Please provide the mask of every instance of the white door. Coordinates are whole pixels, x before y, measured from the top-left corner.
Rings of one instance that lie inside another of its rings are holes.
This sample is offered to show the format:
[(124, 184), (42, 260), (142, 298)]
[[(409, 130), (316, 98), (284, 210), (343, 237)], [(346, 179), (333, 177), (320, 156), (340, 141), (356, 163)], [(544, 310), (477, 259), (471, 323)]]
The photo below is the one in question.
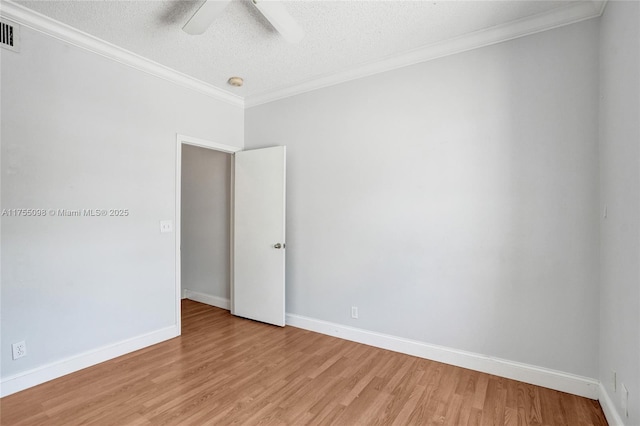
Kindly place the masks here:
[(234, 170), (233, 256), (231, 306), (231, 314), (280, 326), (285, 326), (285, 169), (286, 149), (283, 145), (269, 148), (236, 152)]

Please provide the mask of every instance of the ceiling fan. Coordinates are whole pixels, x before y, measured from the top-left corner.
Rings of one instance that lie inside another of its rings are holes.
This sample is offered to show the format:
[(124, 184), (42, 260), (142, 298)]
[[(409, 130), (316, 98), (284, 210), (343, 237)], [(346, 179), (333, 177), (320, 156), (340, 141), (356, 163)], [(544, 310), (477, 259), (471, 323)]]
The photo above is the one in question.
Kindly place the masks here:
[[(270, 0), (250, 0), (255, 6), (280, 34), (284, 39), (290, 43), (298, 43), (304, 36), (304, 32), (302, 29), (288, 12), (281, 2)], [(232, 0), (206, 0), (183, 27), (183, 31), (189, 34), (196, 35), (203, 34), (210, 25), (222, 12)]]

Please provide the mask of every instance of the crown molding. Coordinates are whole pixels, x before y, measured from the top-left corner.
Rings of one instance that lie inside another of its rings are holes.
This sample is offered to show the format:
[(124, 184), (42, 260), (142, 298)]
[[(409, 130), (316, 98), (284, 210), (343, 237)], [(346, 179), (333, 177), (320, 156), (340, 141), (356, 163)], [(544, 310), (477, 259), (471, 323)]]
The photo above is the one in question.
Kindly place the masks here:
[(243, 98), (117, 46), (81, 31), (8, 0), (0, 0), (0, 15), (17, 23), (131, 67), (233, 105), (245, 108), (251, 107), (384, 72), (499, 43), (601, 16), (606, 6), (608, 0), (588, 0), (569, 3), (562, 7), (518, 20), (422, 47), (400, 54), (352, 67), (339, 72), (322, 75), (294, 85), (265, 91)]
[(146, 58), (98, 38), (8, 0), (0, 0), (0, 16), (11, 20), (19, 24), (110, 59), (138, 70), (155, 76), (235, 106), (244, 107), (244, 102), (243, 98)]
[(360, 65), (335, 73), (327, 74), (295, 85), (262, 92), (245, 98), (245, 107), (248, 108), (311, 91), (384, 72), (463, 52), (495, 44), (598, 17), (603, 13), (607, 0), (589, 0), (569, 3), (562, 7), (525, 18), (464, 35), (456, 38), (447, 40), (422, 47), (397, 55), (390, 56), (381, 60), (374, 61)]

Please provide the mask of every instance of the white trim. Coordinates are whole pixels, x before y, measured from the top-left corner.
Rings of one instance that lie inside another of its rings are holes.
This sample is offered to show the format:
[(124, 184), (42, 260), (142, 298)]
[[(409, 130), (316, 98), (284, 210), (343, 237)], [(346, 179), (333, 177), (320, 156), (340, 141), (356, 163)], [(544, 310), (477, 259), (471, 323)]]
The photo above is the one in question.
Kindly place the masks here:
[(244, 148), (224, 144), (208, 140), (198, 138), (181, 134), (177, 134), (178, 144), (182, 143), (214, 150), (223, 152), (228, 153), (234, 153), (242, 150)]
[(602, 383), (600, 383), (599, 390), (599, 401), (605, 415), (606, 420), (610, 426), (624, 426), (625, 424), (622, 419), (617, 410), (606, 389)]
[(230, 188), (231, 186), (229, 205), (229, 274), (230, 305), (229, 309), (231, 314), (235, 314), (234, 296), (235, 292), (235, 271), (234, 267), (235, 261), (235, 189), (235, 156), (232, 162), (231, 160), (230, 175)]
[(141, 56), (137, 54), (105, 41), (8, 0), (1, 0), (0, 15), (20, 24), (68, 43), (139, 70), (222, 101), (237, 106), (244, 107), (244, 102), (242, 97), (229, 92)]
[(600, 16), (607, 1), (582, 1), (570, 3), (565, 6), (505, 24), (492, 27), (451, 39), (425, 46), (400, 54), (349, 68), (340, 72), (332, 73), (310, 79), (304, 82), (252, 95), (245, 98), (245, 108), (251, 107), (349, 81), (455, 54), (499, 43), (582, 21)]
[(177, 133), (176, 138), (176, 158), (175, 171), (176, 175), (175, 180), (176, 184), (175, 189), (175, 222), (174, 226), (175, 232), (175, 281), (175, 308), (176, 322), (179, 334), (181, 334), (181, 319), (182, 305), (181, 301), (184, 293), (182, 289), (181, 274), (181, 190), (182, 155), (182, 144), (183, 136)]
[(83, 369), (103, 362), (179, 336), (177, 326), (171, 326), (155, 331), (82, 353), (5, 378), (0, 383), (0, 397), (4, 397), (9, 395)]
[(286, 324), (292, 326), (352, 341), (423, 358), (491, 374), (569, 393), (593, 399), (597, 399), (599, 395), (599, 381), (594, 379), (536, 366), (464, 351), (374, 332), (292, 314), (286, 314)]
[(230, 301), (229, 299), (211, 295), (186, 289), (185, 290), (185, 294), (187, 299), (203, 303), (223, 309), (230, 310)]

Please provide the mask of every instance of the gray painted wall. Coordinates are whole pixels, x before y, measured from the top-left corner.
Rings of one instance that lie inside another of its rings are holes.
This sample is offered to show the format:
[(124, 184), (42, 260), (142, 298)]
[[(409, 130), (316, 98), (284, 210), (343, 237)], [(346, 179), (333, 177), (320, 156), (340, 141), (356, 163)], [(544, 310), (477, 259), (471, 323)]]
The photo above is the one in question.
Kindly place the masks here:
[(229, 300), (230, 294), (229, 282), (230, 278), (230, 169), (232, 156), (218, 151), (183, 144), (182, 153), (182, 210), (181, 247), (182, 263), (181, 267), (182, 279), (182, 288)]
[[(375, 331), (591, 377), (598, 375), (598, 220), (598, 173), (597, 150), (598, 124), (598, 26), (594, 20), (327, 88), (249, 109), (245, 117), (245, 144), (248, 149), (282, 143), (288, 148), (287, 312)], [(359, 306), (359, 320), (350, 319), (350, 306)]]
[[(20, 54), (0, 48), (2, 93), (1, 154), (2, 167), (1, 204), (2, 209), (25, 208), (48, 209), (129, 209), (128, 217), (2, 217), (1, 326), (1, 373), (3, 378), (143, 334), (176, 324), (175, 287), (175, 233), (160, 234), (159, 221), (165, 219), (175, 220), (175, 189), (176, 133), (243, 146), (243, 110), (215, 100), (22, 27)], [(15, 361), (11, 360), (11, 343), (26, 339), (28, 356)]]
[[(601, 19), (600, 70), (601, 112), (600, 121), (600, 172), (601, 204), (607, 206), (607, 218), (601, 220), (601, 280), (600, 303), (600, 378), (607, 393), (627, 425), (640, 425), (640, 4), (636, 2), (624, 2), (610, 1)], [(630, 415), (625, 419), (621, 401), (621, 383), (628, 387)], [(617, 371), (618, 389), (614, 390), (612, 380), (612, 371)]]

